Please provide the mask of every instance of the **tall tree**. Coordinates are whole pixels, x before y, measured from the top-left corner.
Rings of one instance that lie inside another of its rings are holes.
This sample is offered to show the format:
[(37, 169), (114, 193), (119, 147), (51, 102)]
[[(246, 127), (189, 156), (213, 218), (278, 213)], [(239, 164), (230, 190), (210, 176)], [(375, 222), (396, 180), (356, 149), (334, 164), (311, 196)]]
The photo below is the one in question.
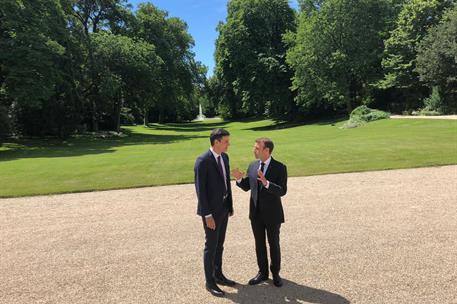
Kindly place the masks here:
[(428, 32), (419, 44), (415, 70), (419, 75), (420, 80), (428, 86), (437, 88), (443, 101), (439, 108), (433, 110), (440, 110), (444, 112), (457, 113), (457, 4), (445, 12), (442, 19), (439, 24), (430, 28)]
[(219, 35), (216, 44), (216, 76), (222, 84), (225, 94), (222, 107), (226, 109), (228, 116), (247, 115), (271, 115), (290, 114), (293, 110), (293, 102), (289, 88), (291, 84), (290, 79), (292, 74), (285, 61), (286, 47), (283, 41), (283, 36), (286, 32), (295, 30), (295, 14), (286, 0), (233, 0), (228, 2), (228, 15), (225, 23), (220, 23), (218, 27)]
[[(0, 136), (8, 135), (10, 126), (26, 135), (58, 135), (62, 136), (89, 129), (96, 131), (100, 128), (119, 130), (120, 112), (133, 113), (133, 118), (138, 120), (142, 116), (139, 109), (151, 110), (154, 119), (167, 120), (191, 120), (198, 112), (196, 93), (205, 83), (205, 71), (192, 52), (193, 40), (187, 31), (187, 25), (178, 18), (168, 17), (167, 13), (159, 10), (150, 4), (141, 5), (138, 13), (134, 13), (124, 0), (39, 0), (33, 1), (3, 0), (0, 9)], [(150, 115), (142, 115), (147, 119)]]
[(101, 99), (99, 98), (100, 92), (101, 79), (94, 68), (96, 65), (93, 54), (94, 48), (92, 41), (92, 33), (96, 33), (101, 30), (110, 30), (110, 26), (114, 25), (116, 30), (119, 31), (118, 24), (122, 22), (121, 17), (126, 16), (126, 0), (85, 0), (81, 1), (75, 0), (66, 0), (67, 13), (70, 18), (70, 24), (72, 31), (79, 43), (82, 51), (80, 54), (81, 63), (79, 67), (81, 70), (79, 74), (82, 78), (79, 80), (80, 94), (77, 95), (82, 99), (82, 103), (89, 106), (91, 118), (91, 127), (93, 131), (98, 131), (100, 115), (98, 108), (98, 104)]
[[(60, 117), (65, 118), (65, 112), (66, 105), (64, 96), (68, 93), (66, 84), (67, 72), (65, 68), (67, 64), (66, 51), (69, 33), (66, 28), (65, 16), (59, 1), (55, 0), (19, 1), (5, 0), (0, 7), (1, 22), (0, 59), (2, 78), (1, 90), (6, 94), (19, 119), (19, 131), (36, 135), (43, 135), (53, 128), (61, 128), (63, 121), (56, 119)], [(43, 112), (45, 108), (52, 108), (58, 110), (46, 117)]]
[(386, 29), (388, 17), (390, 13), (389, 2), (382, 0), (362, 0), (358, 1), (346, 0), (329, 0), (321, 2), (318, 8), (302, 11), (299, 16), (297, 33), (289, 35), (287, 40), (291, 45), (287, 56), (288, 62), (293, 68), (295, 72), (293, 79), (293, 89), (297, 91), (297, 102), (303, 113), (312, 113), (329, 109), (335, 109), (345, 106), (347, 114), (351, 112), (354, 106), (370, 95), (370, 84), (382, 75), (380, 65), (383, 48), (383, 34)]
[(406, 108), (418, 106), (421, 99), (428, 94), (429, 90), (420, 82), (418, 73), (415, 71), (418, 46), (430, 27), (437, 24), (441, 18), (443, 11), (447, 8), (451, 6), (454, 0), (412, 0), (404, 3), (397, 20), (395, 28), (391, 31), (390, 36), (385, 42), (385, 50), (382, 65), (385, 71), (385, 76), (383, 80), (379, 82), (378, 87), (385, 89), (393, 89), (399, 91), (406, 100)]
[(141, 98), (148, 98), (149, 95), (154, 94), (157, 87), (156, 81), (161, 61), (159, 57), (156, 55), (154, 46), (144, 41), (137, 41), (125, 36), (101, 32), (93, 34), (92, 40), (94, 45), (94, 57), (96, 65), (95, 69), (101, 78), (100, 87), (100, 98), (106, 99), (109, 106), (108, 112), (110, 112), (114, 128), (118, 133), (120, 130), (120, 116), (122, 107), (129, 96), (135, 95)]
[(194, 59), (194, 55), (191, 51), (194, 41), (188, 32), (186, 23), (178, 18), (173, 17), (169, 17), (167, 12), (159, 9), (150, 3), (140, 5), (136, 14), (138, 25), (137, 36), (156, 46), (156, 52), (163, 62), (160, 71), (161, 90), (156, 93), (156, 99), (144, 104), (144, 116), (147, 122), (150, 110), (156, 113), (158, 121), (188, 119), (195, 114), (196, 109), (190, 113), (188, 111), (180, 112), (180, 117), (178, 117), (178, 109), (182, 110), (191, 99), (194, 88), (193, 84), (196, 80), (197, 70), (197, 65)]

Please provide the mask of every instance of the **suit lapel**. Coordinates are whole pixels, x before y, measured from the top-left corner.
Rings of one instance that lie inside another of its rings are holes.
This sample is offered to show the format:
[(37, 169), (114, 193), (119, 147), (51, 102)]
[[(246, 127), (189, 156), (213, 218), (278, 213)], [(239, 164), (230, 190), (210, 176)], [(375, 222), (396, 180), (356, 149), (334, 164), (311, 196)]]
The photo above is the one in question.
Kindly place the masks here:
[[(216, 170), (218, 174), (222, 180), (223, 181), (224, 181), (224, 177), (218, 172), (220, 172), (219, 169), (217, 162), (214, 156), (211, 151), (212, 150), (208, 150), (208, 157), (210, 158), (215, 170)], [(225, 164), (225, 158), (224, 160), (224, 166)], [(227, 172), (227, 169), (226, 170)]]
[(265, 177), (268, 181), (274, 169), (274, 160), (272, 157), (271, 160), (268, 166), (265, 176)]
[(255, 189), (251, 189), (251, 191), (253, 190), (257, 191), (258, 184), (257, 181), (258, 174), (257, 176), (258, 167), (258, 163), (256, 160), (251, 166), (249, 171), (249, 176), (252, 181), (253, 186), (254, 184)]

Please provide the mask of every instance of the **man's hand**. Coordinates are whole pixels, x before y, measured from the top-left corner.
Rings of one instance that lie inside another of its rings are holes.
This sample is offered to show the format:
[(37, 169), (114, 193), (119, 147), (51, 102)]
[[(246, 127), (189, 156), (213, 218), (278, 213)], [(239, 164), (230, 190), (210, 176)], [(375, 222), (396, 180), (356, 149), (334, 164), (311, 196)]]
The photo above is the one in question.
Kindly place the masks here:
[(211, 216), (207, 217), (205, 217), (206, 225), (209, 229), (214, 230), (216, 229), (216, 224), (214, 218)]
[(239, 170), (239, 168), (234, 168), (236, 169), (232, 170), (232, 172), (231, 172), (233, 177), (237, 180), (242, 179), (244, 177), (244, 173)]
[(258, 176), (259, 176), (258, 180), (262, 182), (263, 186), (265, 186), (266, 188), (267, 184), (267, 180), (264, 175), (262, 171), (260, 170), (258, 170)]

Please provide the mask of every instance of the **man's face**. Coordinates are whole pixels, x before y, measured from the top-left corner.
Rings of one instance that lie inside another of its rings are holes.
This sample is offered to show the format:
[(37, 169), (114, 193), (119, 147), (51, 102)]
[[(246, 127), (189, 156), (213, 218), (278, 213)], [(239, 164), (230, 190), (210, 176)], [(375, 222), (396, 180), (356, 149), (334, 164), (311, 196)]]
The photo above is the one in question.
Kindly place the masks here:
[(257, 142), (254, 144), (253, 151), (256, 159), (259, 159), (264, 160), (268, 159), (269, 155), (269, 149), (264, 147), (264, 143), (262, 142)]
[(230, 136), (223, 136), (220, 141), (218, 140), (215, 141), (215, 147), (214, 147), (216, 151), (220, 153), (225, 152), (227, 152), (228, 148), (230, 145)]

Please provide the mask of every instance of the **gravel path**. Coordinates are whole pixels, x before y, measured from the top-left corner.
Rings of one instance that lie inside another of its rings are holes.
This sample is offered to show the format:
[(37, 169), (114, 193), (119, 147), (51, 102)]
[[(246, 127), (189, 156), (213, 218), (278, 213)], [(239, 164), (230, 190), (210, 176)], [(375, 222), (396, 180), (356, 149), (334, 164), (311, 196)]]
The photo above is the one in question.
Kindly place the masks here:
[(444, 119), (453, 120), (457, 120), (457, 115), (449, 115), (431, 116), (415, 116), (397, 115), (391, 115), (390, 118), (397, 119)]
[(203, 231), (200, 219), (195, 215), (196, 203), (193, 185), (185, 185), (21, 198), (0, 200), (0, 303), (246, 303), (318, 303), (327, 304), (366, 303), (457, 303), (457, 166), (440, 167), (301, 177), (289, 179), (289, 191), (284, 201), (286, 221), (281, 230), (284, 286), (278, 289), (269, 282), (256, 287), (246, 286), (247, 282), (256, 272), (254, 244), (247, 216), (248, 194), (234, 188), (235, 215), (229, 222), (224, 258), (226, 275), (240, 283), (236, 288), (223, 288), (228, 292), (225, 299), (214, 299), (204, 288), (202, 259)]

